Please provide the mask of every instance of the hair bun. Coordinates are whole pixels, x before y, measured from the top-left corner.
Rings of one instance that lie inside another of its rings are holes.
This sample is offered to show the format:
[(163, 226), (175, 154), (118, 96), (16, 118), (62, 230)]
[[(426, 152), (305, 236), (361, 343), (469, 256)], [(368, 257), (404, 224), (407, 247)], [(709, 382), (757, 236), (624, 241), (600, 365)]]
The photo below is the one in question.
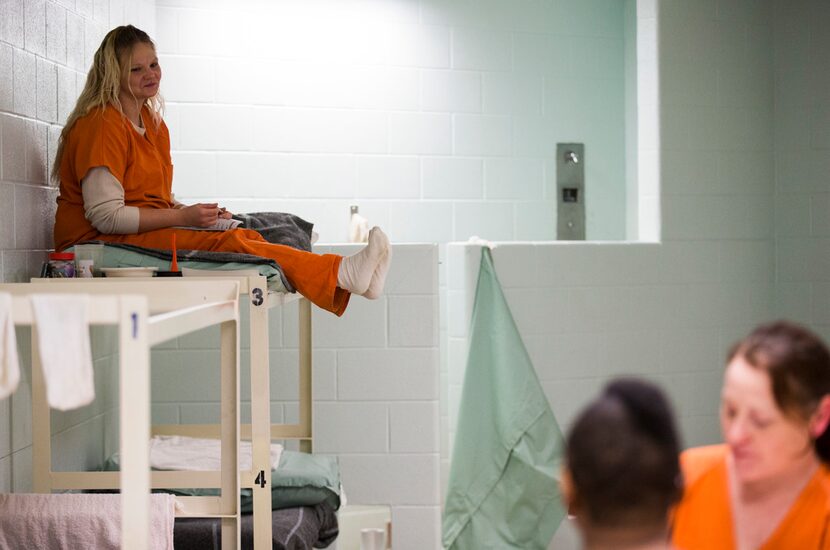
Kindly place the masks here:
[(629, 378), (622, 378), (609, 383), (604, 390), (604, 395), (617, 400), (640, 428), (655, 440), (668, 442), (677, 445), (675, 430), (671, 421), (674, 415), (671, 407), (661, 391), (654, 386), (645, 384), (638, 380)]

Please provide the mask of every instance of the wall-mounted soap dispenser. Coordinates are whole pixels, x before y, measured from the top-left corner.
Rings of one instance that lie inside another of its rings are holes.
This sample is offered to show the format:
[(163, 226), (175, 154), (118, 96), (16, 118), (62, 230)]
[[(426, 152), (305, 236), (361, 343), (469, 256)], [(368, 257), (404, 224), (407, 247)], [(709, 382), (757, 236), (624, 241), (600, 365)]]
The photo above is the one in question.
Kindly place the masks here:
[(585, 163), (584, 144), (578, 143), (558, 143), (557, 148), (557, 240), (585, 240), (585, 193), (584, 170)]

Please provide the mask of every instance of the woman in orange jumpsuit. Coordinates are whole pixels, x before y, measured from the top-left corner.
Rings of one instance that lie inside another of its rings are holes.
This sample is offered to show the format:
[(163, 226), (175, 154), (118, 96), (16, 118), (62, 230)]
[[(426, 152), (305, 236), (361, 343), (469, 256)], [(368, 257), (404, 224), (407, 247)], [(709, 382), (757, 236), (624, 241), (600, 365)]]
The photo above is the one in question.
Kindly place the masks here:
[(185, 206), (175, 201), (172, 192), (173, 169), (168, 130), (161, 117), (162, 103), (158, 93), (161, 73), (153, 42), (146, 33), (131, 26), (121, 26), (109, 32), (97, 51), (83, 91), (61, 134), (52, 175), (60, 187), (54, 232), (55, 249), (62, 250), (80, 242), (91, 240), (127, 243), (150, 248), (169, 249), (174, 232), (179, 249), (248, 253), (273, 259), (280, 265), (287, 279), (299, 292), (321, 308), (342, 316), (352, 292), (374, 300), (382, 293), (391, 255), (388, 239), (378, 227), (370, 232), (368, 246), (353, 256), (319, 255), (265, 241), (259, 233), (246, 229), (219, 231), (187, 230), (180, 226), (209, 227), (221, 217), (229, 218), (230, 214), (214, 203)]
[(784, 321), (759, 327), (735, 346), (729, 356), (724, 380), (720, 415), (725, 444), (688, 450), (681, 457), (685, 480), (684, 495), (675, 512), (673, 542), (681, 550), (784, 549), (810, 550), (830, 548), (830, 432), (827, 428), (830, 420), (830, 352), (820, 339), (802, 327)]

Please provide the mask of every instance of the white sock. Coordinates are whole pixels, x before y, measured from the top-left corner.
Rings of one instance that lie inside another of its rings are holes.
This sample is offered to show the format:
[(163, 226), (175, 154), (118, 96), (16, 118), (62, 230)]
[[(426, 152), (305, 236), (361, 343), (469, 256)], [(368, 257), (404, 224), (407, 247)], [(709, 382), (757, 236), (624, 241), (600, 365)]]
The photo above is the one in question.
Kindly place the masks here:
[(342, 259), (337, 276), (337, 283), (339, 287), (355, 294), (361, 295), (365, 293), (369, 287), (372, 277), (388, 246), (388, 237), (377, 227), (373, 227), (369, 234), (368, 245), (356, 254)]
[(391, 263), (392, 251), (391, 246), (387, 246), (386, 252), (383, 256), (372, 276), (368, 289), (363, 295), (365, 298), (374, 300), (380, 297), (383, 292), (386, 276)]

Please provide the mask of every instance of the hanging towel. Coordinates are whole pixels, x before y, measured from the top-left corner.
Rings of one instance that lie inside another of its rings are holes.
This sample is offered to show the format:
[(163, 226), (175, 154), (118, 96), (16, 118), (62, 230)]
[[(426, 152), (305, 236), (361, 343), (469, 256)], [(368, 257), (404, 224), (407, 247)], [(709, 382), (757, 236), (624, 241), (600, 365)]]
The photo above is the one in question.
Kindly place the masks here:
[(34, 294), (31, 299), (38, 336), (38, 346), (47, 392), (47, 399), (50, 407), (60, 410), (70, 410), (89, 404), (94, 398), (94, 379), (89, 336), (88, 315), (89, 301), (87, 295), (51, 294)]
[(558, 480), (564, 445), (562, 436), (517, 329), (496, 277), (490, 250), (483, 248), (470, 334), (470, 347), (461, 400), (443, 520), (443, 543), (446, 548), (458, 550), (501, 549), (546, 550), (565, 513), (561, 500)]
[(12, 313), (12, 299), (9, 293), (0, 293), (0, 399), (6, 398), (17, 389), (20, 375), (16, 339)]
[[(0, 494), (0, 549), (20, 549), (57, 550), (76, 549), (117, 550), (121, 548), (121, 496), (117, 494)], [(153, 494), (150, 498), (150, 550), (173, 550), (173, 530), (175, 515), (175, 496), (168, 494)]]

